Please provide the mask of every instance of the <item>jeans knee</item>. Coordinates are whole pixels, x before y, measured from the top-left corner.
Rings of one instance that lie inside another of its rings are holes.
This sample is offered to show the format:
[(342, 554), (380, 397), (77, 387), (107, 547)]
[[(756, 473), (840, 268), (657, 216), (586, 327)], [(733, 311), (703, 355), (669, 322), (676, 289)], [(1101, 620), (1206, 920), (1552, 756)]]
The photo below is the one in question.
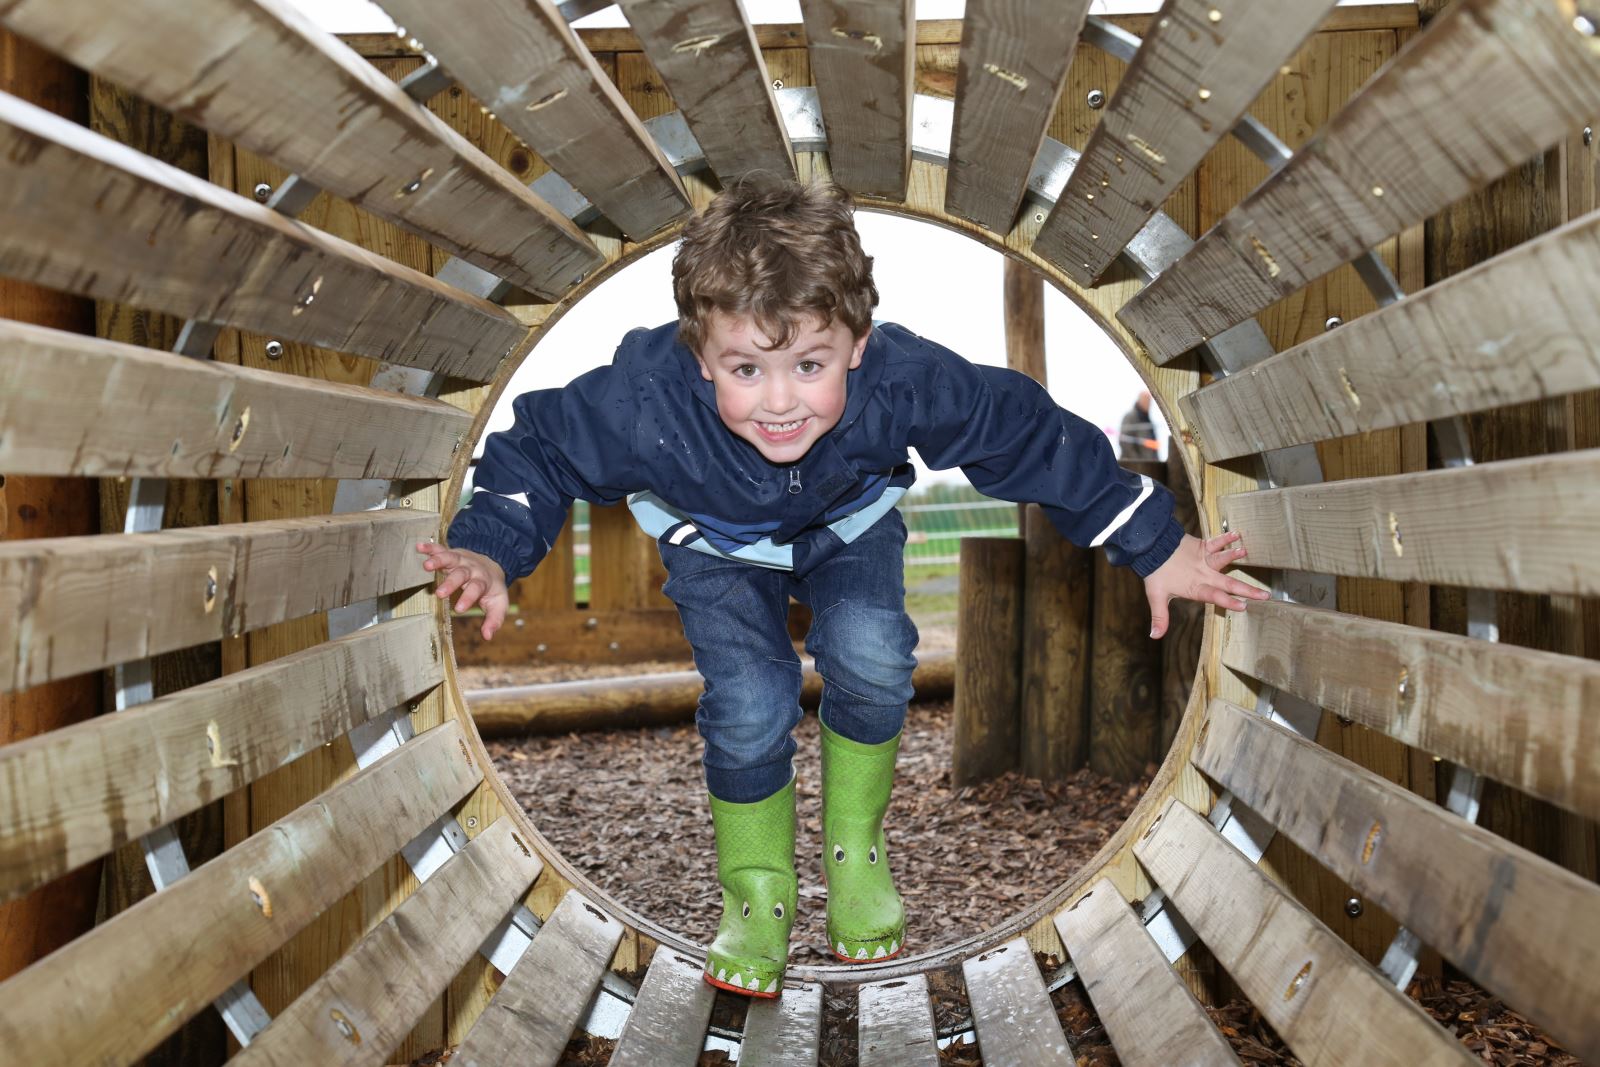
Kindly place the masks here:
[(913, 654), (918, 636), (914, 625), (903, 610), (847, 601), (830, 608), (815, 620), (808, 644), (826, 681), (865, 703), (880, 705), (905, 704), (912, 695), (912, 675), (916, 662)]
[(798, 665), (771, 663), (768, 670), (752, 669), (708, 685), (697, 712), (696, 725), (706, 743), (707, 764), (728, 769), (750, 768), (786, 758), (793, 753), (792, 733), (801, 716), (798, 700), (800, 685)]

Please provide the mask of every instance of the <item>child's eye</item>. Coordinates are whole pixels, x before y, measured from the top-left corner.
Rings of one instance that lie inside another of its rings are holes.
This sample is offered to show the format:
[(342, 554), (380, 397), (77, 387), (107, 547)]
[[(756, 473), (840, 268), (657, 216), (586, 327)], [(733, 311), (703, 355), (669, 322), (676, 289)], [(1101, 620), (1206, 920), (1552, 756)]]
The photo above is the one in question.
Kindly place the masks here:
[(801, 374), (808, 375), (812, 374), (819, 370), (821, 365), (817, 361), (811, 360), (803, 360), (796, 366)]
[(750, 364), (746, 364), (736, 367), (733, 371), (733, 375), (737, 377), (746, 378), (752, 378), (756, 376), (758, 372), (758, 368)]

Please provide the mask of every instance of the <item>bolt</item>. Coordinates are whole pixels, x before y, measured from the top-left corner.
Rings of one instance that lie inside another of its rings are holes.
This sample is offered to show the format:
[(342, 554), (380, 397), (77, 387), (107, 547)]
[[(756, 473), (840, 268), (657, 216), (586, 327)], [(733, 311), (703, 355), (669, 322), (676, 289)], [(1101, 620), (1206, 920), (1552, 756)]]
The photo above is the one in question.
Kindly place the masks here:
[(1034, 221), (1038, 223), (1044, 222), (1045, 218), (1045, 214), (1042, 212), (1036, 212), (1034, 216)]
[(615, 652), (620, 650), (620, 644), (616, 640), (609, 643), (608, 647), (610, 651)]
[(213, 572), (208, 574), (205, 587), (204, 599), (208, 602), (214, 600), (218, 591), (218, 585), (217, 576)]
[(544, 654), (548, 652), (548, 645), (545, 643), (539, 643), (536, 647), (536, 652), (540, 654)]
[(408, 508), (412, 507), (412, 498), (403, 498), (401, 503), (403, 507)]
[(1345, 911), (1348, 916), (1352, 918), (1358, 918), (1364, 913), (1364, 906), (1361, 900), (1356, 897), (1350, 897), (1345, 904)]
[(1326, 330), (1332, 330), (1343, 325), (1343, 319), (1337, 315), (1326, 318), (1324, 326)]
[(599, 622), (597, 618), (590, 616), (585, 621), (585, 627), (588, 629), (594, 629), (598, 627)]
[(1097, 110), (1104, 106), (1106, 99), (1105, 93), (1100, 89), (1096, 88), (1089, 91), (1086, 98), (1086, 102), (1089, 108)]
[(1591, 126), (1584, 126), (1582, 133), (1582, 138), (1584, 146), (1589, 146), (1592, 144), (1593, 132)]
[(267, 358), (274, 360), (280, 359), (284, 355), (285, 347), (281, 341), (275, 340), (270, 340), (266, 342), (265, 351)]
[(780, 90), (784, 88), (783, 80), (779, 79), (774, 79), (772, 83), (772, 88), (775, 90)]
[(273, 187), (268, 183), (264, 182), (260, 182), (255, 185), (253, 189), (254, 198), (259, 202), (265, 203), (270, 197), (273, 191)]
[(476, 827), (478, 821), (476, 817), (469, 815), (466, 820), (466, 825), (469, 830)]
[(515, 619), (513, 624), (515, 628), (525, 628), (525, 620), (519, 617)]
[(1579, 13), (1574, 17), (1572, 25), (1576, 31), (1585, 36), (1592, 37), (1597, 34), (1597, 24), (1593, 16), (1583, 13)]

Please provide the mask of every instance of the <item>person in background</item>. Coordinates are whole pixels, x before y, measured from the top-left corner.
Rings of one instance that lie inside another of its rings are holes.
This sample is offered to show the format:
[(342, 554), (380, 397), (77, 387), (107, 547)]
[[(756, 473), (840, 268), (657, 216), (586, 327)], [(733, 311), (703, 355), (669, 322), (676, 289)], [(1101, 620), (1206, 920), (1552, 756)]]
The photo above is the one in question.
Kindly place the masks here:
[(1151, 415), (1151, 393), (1146, 390), (1140, 392), (1132, 407), (1122, 419), (1119, 438), (1120, 442), (1118, 458), (1122, 460), (1155, 460), (1159, 458), (1159, 445)]

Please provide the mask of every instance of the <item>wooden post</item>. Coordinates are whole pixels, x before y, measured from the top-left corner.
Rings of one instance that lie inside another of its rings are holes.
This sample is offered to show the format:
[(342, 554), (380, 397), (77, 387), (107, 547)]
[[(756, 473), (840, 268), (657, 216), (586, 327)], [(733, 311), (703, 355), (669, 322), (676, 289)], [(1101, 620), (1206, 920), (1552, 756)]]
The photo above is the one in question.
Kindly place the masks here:
[(959, 786), (1005, 773), (1018, 765), (1020, 670), (1024, 558), (1024, 542), (1014, 538), (968, 538), (961, 540), (956, 679), (953, 725), (952, 784)]
[[(1162, 652), (1160, 644), (1149, 639), (1150, 613), (1142, 580), (1128, 568), (1111, 566), (1103, 552), (1096, 552), (1094, 564), (1093, 622), (1088, 763), (1093, 770), (1119, 781), (1136, 781), (1158, 756)], [(1165, 480), (1161, 464), (1149, 461), (1124, 461), (1121, 465), (1158, 481)]]
[[(12, 901), (0, 904), (0, 980), (11, 976), (93, 926), (101, 864), (96, 862)], [(99, 533), (100, 525), (96, 484), (93, 480), (15, 476), (0, 472), (0, 541)], [(81, 72), (6, 31), (0, 30), (0, 90), (80, 122), (87, 118), (87, 81)], [(101, 680), (95, 673), (0, 696), (0, 745), (47, 732), (97, 715), (101, 707)], [(93, 333), (94, 315), (91, 301), (7, 279), (0, 279), (0, 317), (83, 333)]]
[[(1177, 599), (1169, 604), (1169, 630), (1160, 643), (1162, 661), (1160, 715), (1157, 756), (1158, 762), (1171, 747), (1187, 705), (1196, 674), (1204, 631), (1205, 607), (1192, 601)], [(1181, 456), (1181, 448), (1173, 441), (1166, 465), (1166, 483), (1175, 498), (1175, 516), (1187, 534), (1199, 536), (1198, 510)]]
[(1094, 550), (1077, 548), (1057, 531), (1037, 504), (1025, 508), (1024, 534), (1025, 546), (1020, 714), (1021, 738), (1021, 769), (1026, 776), (1049, 780), (1061, 780), (1085, 764), (1087, 736), (1087, 680), (1090, 648)]

